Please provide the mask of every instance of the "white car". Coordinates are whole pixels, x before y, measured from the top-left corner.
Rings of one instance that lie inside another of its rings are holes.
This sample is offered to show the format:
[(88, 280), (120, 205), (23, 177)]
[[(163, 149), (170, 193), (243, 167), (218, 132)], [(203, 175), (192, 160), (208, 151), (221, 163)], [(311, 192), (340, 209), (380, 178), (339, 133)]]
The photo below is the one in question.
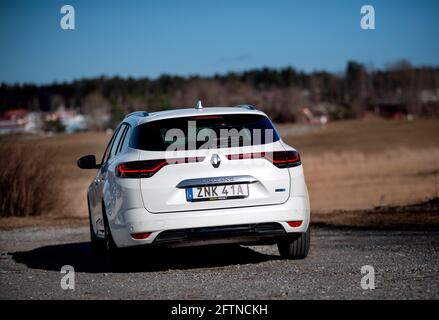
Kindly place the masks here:
[(114, 132), (99, 165), (94, 155), (88, 155), (78, 159), (78, 166), (83, 169), (98, 169), (97, 173), (88, 189), (87, 197), (89, 210), (91, 240), (93, 248), (105, 248), (111, 257), (122, 248), (138, 246), (166, 246), (170, 247), (225, 243), (277, 245), (281, 256), (290, 259), (300, 259), (307, 256), (310, 243), (310, 212), (309, 199), (299, 152), (284, 143), (266, 114), (248, 105), (233, 107), (215, 107), (203, 108), (200, 101), (195, 108), (172, 110), (151, 113), (137, 112), (127, 115)]

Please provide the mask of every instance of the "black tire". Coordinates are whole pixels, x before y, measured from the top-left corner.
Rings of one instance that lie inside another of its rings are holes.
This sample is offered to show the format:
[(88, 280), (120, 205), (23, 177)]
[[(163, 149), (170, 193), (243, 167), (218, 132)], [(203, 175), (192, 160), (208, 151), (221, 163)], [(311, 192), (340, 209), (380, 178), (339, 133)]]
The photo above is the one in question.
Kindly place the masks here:
[(308, 254), (310, 246), (310, 226), (307, 231), (298, 235), (297, 237), (280, 241), (277, 245), (281, 257), (285, 259), (290, 259), (294, 260), (306, 258)]
[(96, 235), (92, 224), (91, 213), (89, 203), (87, 200), (89, 217), (90, 238), (91, 244), (91, 248), (94, 254), (99, 254), (99, 255), (103, 253), (105, 248), (104, 243), (104, 241), (100, 240)]
[(119, 266), (120, 254), (120, 250), (117, 246), (113, 239), (106, 214), (106, 213), (103, 206), (104, 233), (105, 234), (104, 249), (104, 250), (106, 254), (109, 264), (110, 262), (111, 267), (117, 267)]

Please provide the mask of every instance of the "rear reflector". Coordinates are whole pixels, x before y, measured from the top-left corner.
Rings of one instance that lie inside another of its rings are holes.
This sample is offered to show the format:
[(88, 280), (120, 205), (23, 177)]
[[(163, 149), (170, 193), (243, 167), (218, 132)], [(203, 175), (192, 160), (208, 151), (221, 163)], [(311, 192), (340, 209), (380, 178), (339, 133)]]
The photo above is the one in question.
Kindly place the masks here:
[(302, 225), (302, 221), (291, 221), (287, 222), (289, 226), (294, 228), (296, 227), (300, 227)]
[(169, 164), (191, 163), (200, 162), (204, 161), (204, 157), (186, 157), (188, 158), (165, 159), (160, 159), (128, 162), (119, 164), (116, 169), (116, 176), (124, 178), (147, 178), (152, 176), (165, 166)]
[(147, 239), (150, 235), (152, 233), (133, 233), (135, 234), (131, 234), (131, 237), (136, 240), (142, 240)]
[(265, 152), (255, 153), (237, 154), (233, 154), (227, 155), (228, 160), (232, 160), (253, 159), (264, 158), (271, 162), (276, 166), (280, 168), (284, 168), (293, 167), (301, 165), (301, 161), (300, 154), (296, 151), (277, 151), (275, 152)]

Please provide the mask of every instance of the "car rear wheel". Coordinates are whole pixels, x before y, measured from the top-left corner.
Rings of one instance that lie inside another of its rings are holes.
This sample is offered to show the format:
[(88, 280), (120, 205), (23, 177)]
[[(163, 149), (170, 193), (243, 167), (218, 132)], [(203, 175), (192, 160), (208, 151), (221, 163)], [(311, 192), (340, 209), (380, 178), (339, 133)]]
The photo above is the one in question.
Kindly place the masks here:
[(121, 255), (120, 249), (117, 246), (112, 236), (107, 217), (105, 211), (103, 211), (104, 223), (104, 231), (105, 237), (104, 246), (107, 259), (107, 261), (112, 269), (118, 269), (120, 265)]
[(118, 253), (118, 248), (113, 239), (109, 225), (104, 212), (104, 224), (105, 242), (104, 240), (105, 246), (105, 250), (108, 256), (111, 257), (115, 257)]
[(300, 233), (297, 237), (290, 239), (286, 239), (281, 241), (277, 244), (279, 252), (281, 257), (285, 259), (304, 259), (308, 255), (310, 244), (310, 227), (305, 233)]
[(92, 220), (89, 203), (88, 204), (89, 222), (90, 234), (91, 248), (93, 252), (94, 253), (98, 254), (102, 254), (103, 253), (105, 248), (104, 243), (104, 242), (97, 237), (93, 227)]

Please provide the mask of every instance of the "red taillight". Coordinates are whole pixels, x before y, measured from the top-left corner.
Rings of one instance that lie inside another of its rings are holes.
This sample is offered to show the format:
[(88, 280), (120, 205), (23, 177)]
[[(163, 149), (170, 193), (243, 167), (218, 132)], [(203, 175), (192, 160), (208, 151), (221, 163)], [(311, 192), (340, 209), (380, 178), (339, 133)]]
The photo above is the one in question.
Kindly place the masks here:
[[(292, 167), (297, 166), (301, 164), (301, 160), (300, 155), (297, 151), (281, 151), (279, 152), (274, 152), (272, 153), (273, 156), (271, 160), (274, 165), (280, 168)], [(266, 158), (270, 156), (271, 155), (269, 152), (266, 157)]]
[(189, 163), (196, 162), (200, 162), (204, 160), (204, 157), (190, 157), (186, 158), (166, 159), (160, 159), (128, 162), (119, 164), (116, 169), (116, 174), (118, 177), (135, 178), (147, 178), (152, 176), (162, 168), (169, 164)]
[(131, 234), (132, 238), (136, 240), (143, 240), (147, 239), (150, 235), (152, 233), (148, 233), (145, 232), (141, 233), (135, 233)]
[(123, 163), (118, 165), (116, 169), (116, 175), (119, 177), (133, 177), (137, 178), (142, 177), (150, 177), (163, 167), (168, 164), (166, 160), (150, 160), (146, 161), (139, 161)]
[(257, 153), (235, 154), (227, 155), (227, 158), (230, 160), (253, 159), (264, 158), (268, 160), (278, 167), (281, 168), (295, 167), (296, 166), (301, 165), (301, 161), (300, 154), (296, 151), (278, 151), (274, 152), (263, 152)]
[(302, 221), (291, 221), (287, 222), (289, 226), (294, 228), (296, 227), (300, 227), (302, 225)]

